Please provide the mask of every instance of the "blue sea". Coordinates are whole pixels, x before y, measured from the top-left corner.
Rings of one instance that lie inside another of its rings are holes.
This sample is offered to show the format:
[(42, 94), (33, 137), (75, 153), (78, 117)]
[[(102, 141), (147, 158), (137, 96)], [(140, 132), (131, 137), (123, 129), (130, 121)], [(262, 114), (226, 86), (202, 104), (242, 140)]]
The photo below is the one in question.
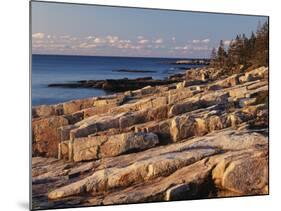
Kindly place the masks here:
[[(48, 87), (48, 84), (53, 83), (62, 83), (83, 80), (113, 79), (147, 77), (150, 76), (156, 79), (163, 79), (172, 74), (178, 73), (184, 71), (178, 67), (193, 67), (190, 65), (175, 65), (170, 63), (180, 59), (172, 58), (151, 58), (129, 57), (113, 57), (91, 56), (76, 56), (54, 55), (32, 55), (32, 106), (47, 104), (54, 104), (76, 99), (105, 95), (110, 94), (101, 89), (77, 88), (70, 88)], [(157, 72), (138, 73), (124, 72), (117, 72), (115, 71), (121, 69), (155, 71)]]

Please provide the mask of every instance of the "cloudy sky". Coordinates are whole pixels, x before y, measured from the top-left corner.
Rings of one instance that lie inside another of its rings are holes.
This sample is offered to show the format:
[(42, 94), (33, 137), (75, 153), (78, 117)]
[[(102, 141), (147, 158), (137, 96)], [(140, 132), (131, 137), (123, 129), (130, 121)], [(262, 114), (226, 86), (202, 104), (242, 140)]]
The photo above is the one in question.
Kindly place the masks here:
[(244, 33), (248, 35), (253, 31), (255, 31), (259, 21), (262, 23), (267, 20), (266, 17), (254, 16), (229, 15), (192, 12), (184, 12), (161, 10), (155, 10), (99, 6), (79, 5), (52, 3), (32, 2), (32, 54), (39, 54), (91, 55), (110, 56), (130, 56), (153, 57), (191, 57), (195, 58), (202, 57), (209, 57), (211, 49), (218, 46), (220, 39), (225, 41), (226, 47), (231, 39), (235, 37), (237, 33)]

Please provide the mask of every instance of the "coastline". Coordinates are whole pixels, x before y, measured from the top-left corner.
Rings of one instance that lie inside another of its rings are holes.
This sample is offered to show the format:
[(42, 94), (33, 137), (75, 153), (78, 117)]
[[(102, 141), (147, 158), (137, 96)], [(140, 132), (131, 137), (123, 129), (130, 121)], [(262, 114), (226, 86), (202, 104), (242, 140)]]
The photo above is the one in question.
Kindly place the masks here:
[[(184, 74), (170, 76), (170, 84), (147, 85), (133, 90), (120, 91), (111, 95), (70, 101), (58, 104), (32, 107), (33, 156), (32, 169), (33, 178), (32, 183), (34, 204), (39, 208), (110, 204), (122, 204), (152, 201), (163, 201), (230, 196), (268, 194), (268, 67), (262, 67), (237, 74), (225, 75), (221, 69), (205, 67), (187, 70)], [(44, 171), (39, 170), (43, 167)]]

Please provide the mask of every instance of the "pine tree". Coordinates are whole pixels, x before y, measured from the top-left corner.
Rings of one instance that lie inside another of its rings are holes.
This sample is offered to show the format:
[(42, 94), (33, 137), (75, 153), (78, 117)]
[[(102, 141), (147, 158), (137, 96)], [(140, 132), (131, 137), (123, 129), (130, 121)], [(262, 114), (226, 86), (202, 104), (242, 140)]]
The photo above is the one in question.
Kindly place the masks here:
[(269, 42), (268, 41), (269, 37), (268, 22), (265, 22), (261, 27), (259, 27), (256, 33), (255, 51), (255, 61), (258, 65), (263, 66), (267, 66), (269, 61), (268, 60), (268, 59)]
[(216, 61), (217, 63), (216, 58), (217, 55), (216, 48), (213, 48), (211, 52), (210, 59), (210, 65), (213, 67), (217, 66), (216, 65)]
[(230, 44), (229, 45), (227, 55), (228, 53), (227, 60), (227, 68), (230, 69), (231, 75), (233, 72), (235, 68), (236, 70), (237, 65), (239, 64), (238, 60), (237, 49), (236, 42), (235, 40), (231, 40)]
[(221, 40), (219, 46), (217, 53), (217, 57), (218, 65), (220, 68), (224, 67), (226, 63), (226, 54), (224, 46), (224, 44), (223, 40)]

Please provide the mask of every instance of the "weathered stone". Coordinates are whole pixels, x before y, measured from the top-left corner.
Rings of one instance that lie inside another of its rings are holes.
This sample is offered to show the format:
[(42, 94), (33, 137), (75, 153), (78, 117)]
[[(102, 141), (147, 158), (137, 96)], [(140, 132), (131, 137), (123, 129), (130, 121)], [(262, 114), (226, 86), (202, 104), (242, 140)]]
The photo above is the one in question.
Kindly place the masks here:
[(147, 116), (148, 120), (163, 120), (167, 118), (168, 116), (168, 108), (170, 108), (167, 105), (163, 106), (157, 107), (153, 109), (149, 109), (147, 112)]
[(195, 94), (192, 90), (191, 92), (190, 89), (186, 88), (184, 89), (177, 90), (177, 92), (173, 91), (173, 90), (169, 92), (169, 98), (168, 100), (169, 104), (173, 104), (183, 100), (184, 99), (191, 97)]
[(183, 82), (180, 82), (176, 84), (176, 89), (180, 89), (184, 87), (183, 84)]
[(155, 92), (156, 89), (154, 87), (150, 86), (147, 86), (141, 89), (141, 93), (142, 95), (153, 94), (151, 93)]
[(34, 114), (32, 115), (35, 117), (48, 117), (56, 114), (55, 111), (54, 107), (53, 106), (45, 105), (41, 105), (43, 106), (39, 106), (35, 107), (32, 109)]
[(234, 88), (230, 90), (229, 91), (229, 95), (232, 97), (238, 98), (242, 98), (246, 97), (246, 95), (248, 91), (246, 87), (245, 86), (243, 87)]
[[(201, 161), (182, 168), (178, 170), (174, 173), (161, 180), (157, 180), (151, 184), (145, 184), (141, 186), (135, 186), (134, 191), (129, 188), (122, 191), (117, 194), (113, 194), (108, 196), (104, 198), (104, 204), (129, 203), (136, 203), (146, 201), (154, 201), (188, 199), (196, 198), (199, 194), (202, 198), (202, 189), (204, 189), (204, 184), (207, 179), (208, 181), (208, 176), (211, 170), (211, 166), (204, 165), (204, 161)], [(190, 187), (190, 189), (187, 188), (181, 189), (183, 191), (173, 191), (173, 186), (177, 187), (182, 186)]]
[(74, 100), (69, 102), (63, 103), (63, 108), (64, 114), (70, 114), (83, 109), (86, 108), (87, 108), (92, 106), (93, 100), (94, 99), (90, 98), (88, 99), (78, 100)]
[(86, 137), (91, 134), (101, 131), (107, 130), (113, 128), (119, 128), (119, 123), (120, 117), (124, 116), (124, 113), (120, 113), (120, 114), (113, 116), (108, 115), (98, 118), (95, 116), (89, 117), (91, 118), (89, 121), (89, 118), (84, 121), (85, 122), (82, 121), (78, 124), (75, 125), (79, 127), (77, 129), (71, 130), (70, 134), (70, 138), (73, 139), (79, 137)]
[(76, 112), (72, 114), (64, 115), (64, 117), (68, 120), (69, 124), (74, 124), (84, 119), (84, 113), (83, 111), (79, 111), (77, 112)]
[(114, 106), (110, 104), (108, 105), (100, 106), (96, 107), (92, 107), (88, 108), (82, 110), (84, 115), (84, 118), (91, 117), (91, 116), (103, 114), (107, 112), (114, 107)]
[(69, 140), (70, 138), (70, 131), (76, 128), (78, 128), (74, 125), (65, 125), (67, 126), (63, 126), (58, 128), (58, 132), (60, 133), (60, 140), (62, 141)]
[(241, 153), (236, 156), (232, 156), (226, 157), (222, 160), (221, 160), (213, 171), (213, 178), (217, 186), (237, 193), (244, 194), (266, 194), (268, 187), (268, 161), (267, 154), (261, 151), (255, 151), (250, 154), (249, 153), (241, 154)]
[(258, 81), (255, 83), (248, 85), (247, 88), (249, 90), (254, 90), (261, 87), (268, 85), (268, 81), (259, 81), (261, 80)]
[(217, 91), (211, 91), (207, 93), (202, 95), (200, 99), (201, 107), (208, 107), (214, 105), (222, 104), (226, 104), (228, 103), (229, 93)]
[(120, 116), (119, 122), (120, 128), (123, 129), (133, 125), (136, 124), (142, 123), (146, 121), (147, 119), (146, 111), (140, 111), (132, 113), (122, 116), (121, 118)]
[(214, 115), (212, 116), (206, 121), (208, 121), (207, 125), (208, 123), (208, 127), (209, 131), (219, 130), (224, 128), (223, 122), (221, 120), (219, 116)]
[(33, 144), (32, 148), (34, 156), (35, 155), (43, 155), (48, 156), (57, 157), (58, 151), (58, 144), (60, 140), (60, 135), (58, 131), (58, 128), (62, 126), (68, 125), (68, 120), (65, 118), (61, 116), (53, 116), (46, 118), (32, 121), (32, 128)]
[(251, 98), (256, 98), (256, 103), (259, 104), (263, 103), (267, 103), (268, 99), (268, 85), (265, 86), (257, 88), (259, 89), (253, 90), (251, 92), (247, 93), (246, 97)]
[(108, 105), (115, 106), (119, 105), (123, 103), (125, 99), (125, 96), (121, 95), (120, 96), (106, 97), (99, 98), (93, 102), (93, 106), (97, 107), (106, 106)]
[(154, 99), (152, 99), (152, 100), (151, 104), (152, 102), (152, 107), (154, 108), (167, 105), (168, 103), (167, 97), (165, 96), (161, 97), (158, 97)]
[(63, 159), (68, 160), (69, 158), (69, 141), (62, 141), (64, 142), (60, 142), (58, 146), (58, 159)]
[(226, 78), (226, 79), (220, 80), (215, 84), (217, 85), (224, 88), (236, 86), (238, 83), (239, 85), (239, 78), (238, 74), (235, 74), (231, 76)]
[(241, 98), (243, 99), (239, 99), (239, 106), (241, 107), (245, 107), (250, 105), (254, 105), (256, 102), (256, 98)]
[(182, 116), (180, 117), (175, 117), (172, 121), (170, 131), (172, 138), (173, 142), (176, 142), (186, 138), (191, 137), (195, 135), (195, 120), (192, 118), (188, 116)]
[(99, 157), (99, 148), (103, 143), (107, 141), (108, 138), (105, 136), (93, 136), (95, 137), (80, 138), (76, 138), (73, 142), (72, 146), (73, 154), (73, 158), (69, 158), (77, 162), (77, 161), (81, 161), (98, 159)]
[(196, 103), (192, 101), (188, 101), (190, 102), (180, 103), (174, 105), (170, 108), (168, 116), (171, 117), (184, 113), (194, 110), (197, 108), (198, 108), (198, 102)]
[(122, 154), (126, 152), (135, 151), (139, 151), (153, 147), (159, 143), (157, 135), (156, 135), (152, 133), (136, 133), (130, 132), (132, 133), (126, 133), (118, 135), (111, 136), (107, 139), (109, 140), (101, 146), (101, 156), (104, 157), (109, 157), (116, 156)]
[(202, 136), (208, 133), (208, 127), (206, 121), (202, 118), (196, 118), (195, 121), (195, 135), (198, 136)]

